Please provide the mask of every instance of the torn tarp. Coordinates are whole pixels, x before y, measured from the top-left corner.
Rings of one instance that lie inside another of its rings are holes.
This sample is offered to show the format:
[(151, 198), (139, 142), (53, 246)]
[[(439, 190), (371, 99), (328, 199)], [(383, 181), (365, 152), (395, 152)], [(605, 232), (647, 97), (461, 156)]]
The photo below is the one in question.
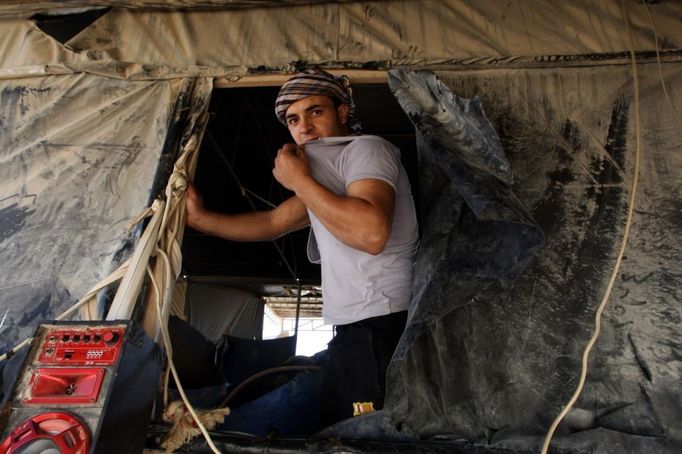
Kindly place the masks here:
[[(423, 240), (418, 259), (410, 319), (388, 374), (387, 418), (399, 431), (421, 437), (439, 436), (477, 440), (483, 445), (520, 451), (539, 450), (549, 425), (575, 389), (582, 352), (594, 328), (594, 313), (604, 291), (623, 232), (634, 156), (632, 86), (628, 67), (498, 72), (483, 74), (440, 73), (445, 85), (430, 73), (392, 72), (390, 86), (418, 129)], [(621, 273), (602, 321), (602, 334), (592, 355), (585, 391), (554, 437), (553, 447), (562, 452), (610, 450), (614, 446), (627, 453), (677, 452), (680, 445), (679, 419), (680, 377), (678, 291), (680, 279), (679, 244), (671, 235), (681, 227), (672, 214), (679, 192), (678, 154), (665, 152), (676, 143), (670, 106), (650, 112), (662, 96), (654, 65), (640, 65), (641, 109), (650, 113), (641, 123), (646, 158), (642, 162), (637, 215)], [(515, 172), (513, 186), (507, 186), (504, 160), (482, 148), (477, 156), (462, 156), (483, 142), (452, 127), (462, 114), (470, 126), (484, 119), (476, 101), (459, 100), (450, 93), (451, 86), (470, 98), (479, 92)], [(542, 239), (534, 217), (542, 227), (546, 244), (529, 264)], [(682, 75), (672, 68), (665, 76), (672, 83)], [(512, 187), (524, 204), (511, 193)]]
[[(543, 242), (543, 233), (511, 190), (511, 169), (498, 138), (483, 112), (478, 99), (466, 100), (455, 96), (432, 72), (390, 71), (389, 85), (416, 128), (419, 135), (421, 200), (423, 237), (418, 259), (408, 325), (399, 345), (389, 372), (386, 412), (395, 425), (408, 432), (421, 435), (434, 435), (444, 430), (444, 421), (460, 417), (446, 406), (461, 399), (463, 390), (451, 387), (466, 370), (466, 350), (452, 349), (466, 332), (460, 333), (455, 329), (442, 333), (440, 321), (453, 311), (489, 300), (499, 300), (499, 294), (514, 281)], [(484, 350), (475, 353), (490, 356), (493, 352)], [(490, 339), (492, 349), (501, 340)]]
[[(415, 125), (419, 137), (420, 171), (429, 177), (420, 180), (426, 187), (421, 194), (439, 194), (437, 198), (431, 197), (420, 199), (426, 217), (421, 220), (425, 231), (419, 261), (431, 267), (443, 267), (449, 275), (462, 277), (462, 288), (457, 291), (458, 298), (428, 297), (434, 276), (427, 272), (416, 272), (410, 316), (411, 325), (431, 322), (439, 319), (457, 306), (471, 304), (477, 291), (471, 283), (472, 279), (510, 286), (543, 242), (542, 232), (523, 205), (511, 190), (512, 172), (500, 141), (485, 115), (478, 98), (468, 100), (457, 97), (432, 72), (414, 72), (394, 70), (389, 73), (389, 85), (408, 116)], [(439, 234), (433, 237), (431, 224)], [(451, 216), (443, 216), (443, 209)], [(438, 240), (449, 239), (445, 244)], [(425, 254), (432, 255), (425, 261)]]

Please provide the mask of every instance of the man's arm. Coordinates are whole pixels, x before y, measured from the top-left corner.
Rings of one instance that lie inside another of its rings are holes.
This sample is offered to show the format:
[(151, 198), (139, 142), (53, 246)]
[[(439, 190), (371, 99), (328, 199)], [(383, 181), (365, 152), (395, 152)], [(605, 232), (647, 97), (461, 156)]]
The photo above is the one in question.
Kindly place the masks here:
[(353, 182), (347, 187), (347, 197), (339, 196), (333, 193), (313, 179), (303, 179), (295, 191), (297, 195), (335, 237), (349, 246), (374, 255), (382, 252), (390, 236), (395, 202), (395, 192), (389, 184), (381, 180), (375, 179), (365, 179)]
[(317, 216), (326, 228), (339, 240), (353, 248), (375, 255), (383, 251), (390, 235), (395, 204), (395, 192), (391, 185), (382, 180), (374, 179), (364, 179), (353, 182), (347, 188), (347, 196), (338, 196), (319, 183), (310, 174), (308, 162), (302, 147), (284, 146), (278, 153), (273, 172), (277, 180), (286, 187), (295, 192), (300, 201)]
[(204, 207), (202, 199), (194, 185), (189, 184), (187, 190), (187, 225), (199, 231), (233, 241), (257, 241), (272, 240), (292, 231), (300, 229), (308, 225), (309, 221), (306, 207), (301, 200), (294, 196), (286, 200), (274, 209), (267, 211), (259, 211), (237, 214), (228, 214), (209, 211)]

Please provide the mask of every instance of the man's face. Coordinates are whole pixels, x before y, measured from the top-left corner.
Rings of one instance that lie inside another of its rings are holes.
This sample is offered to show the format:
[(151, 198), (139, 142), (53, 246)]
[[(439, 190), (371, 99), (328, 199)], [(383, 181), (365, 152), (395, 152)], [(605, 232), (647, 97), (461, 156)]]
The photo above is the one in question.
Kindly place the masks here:
[(295, 142), (300, 145), (313, 140), (324, 137), (331, 137), (348, 135), (348, 130), (346, 126), (348, 115), (348, 107), (345, 103), (335, 108), (332, 98), (322, 95), (315, 95), (306, 97), (291, 104), (286, 111), (285, 118), (288, 128)]

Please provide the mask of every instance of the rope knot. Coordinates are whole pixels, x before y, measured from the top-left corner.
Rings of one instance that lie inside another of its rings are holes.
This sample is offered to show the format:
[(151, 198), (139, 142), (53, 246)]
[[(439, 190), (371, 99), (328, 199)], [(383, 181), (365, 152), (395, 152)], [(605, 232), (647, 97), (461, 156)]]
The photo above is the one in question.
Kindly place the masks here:
[(187, 183), (188, 179), (184, 168), (175, 167), (175, 168), (169, 179), (168, 186), (170, 187), (174, 194), (181, 193), (185, 191), (187, 187)]

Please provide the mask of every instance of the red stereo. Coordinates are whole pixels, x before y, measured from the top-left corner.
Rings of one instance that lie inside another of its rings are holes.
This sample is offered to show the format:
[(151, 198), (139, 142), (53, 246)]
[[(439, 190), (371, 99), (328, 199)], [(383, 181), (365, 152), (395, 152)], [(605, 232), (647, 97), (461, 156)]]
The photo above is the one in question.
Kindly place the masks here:
[(115, 363), (121, 351), (121, 343), (126, 327), (99, 327), (81, 326), (79, 327), (50, 330), (43, 335), (42, 344), (39, 354), (38, 363), (48, 365), (82, 366), (87, 365), (104, 365), (109, 366)]
[(11, 411), (0, 446), (0, 454), (49, 453), (69, 454), (141, 452), (162, 365), (162, 355), (157, 345), (138, 327), (127, 322), (58, 322), (39, 326), (21, 371), (17, 378), (10, 401)]

